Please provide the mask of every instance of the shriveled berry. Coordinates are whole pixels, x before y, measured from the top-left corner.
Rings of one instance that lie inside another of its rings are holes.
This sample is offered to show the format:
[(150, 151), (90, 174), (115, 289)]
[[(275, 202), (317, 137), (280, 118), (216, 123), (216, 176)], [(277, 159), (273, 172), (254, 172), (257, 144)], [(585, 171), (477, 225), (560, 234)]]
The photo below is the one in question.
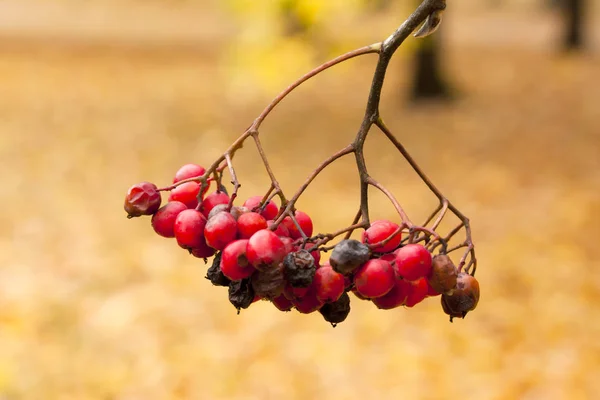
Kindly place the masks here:
[(129, 188), (126, 195), (124, 203), (124, 208), (128, 215), (128, 218), (138, 217), (144, 215), (153, 215), (160, 208), (161, 200), (161, 196), (156, 185), (149, 182), (141, 182)]
[(202, 202), (201, 208), (201, 212), (209, 219), (208, 217), (210, 213), (213, 208), (220, 204), (229, 204), (230, 199), (228, 195), (223, 191), (218, 191), (207, 195)]
[(193, 209), (197, 207), (198, 203), (198, 196), (200, 189), (200, 185), (196, 182), (187, 182), (178, 186), (172, 190), (169, 197), (169, 201), (179, 201), (185, 204), (188, 208)]
[(175, 237), (180, 247), (188, 250), (205, 245), (204, 234), (204, 229), (206, 225), (206, 219), (200, 212), (193, 209), (188, 209), (179, 213), (176, 218), (174, 228)]
[(316, 294), (316, 289), (314, 285), (310, 285), (308, 289), (304, 296), (297, 298), (291, 300), (298, 311), (303, 314), (308, 314), (316, 311), (320, 309), (325, 303), (319, 300)]
[(247, 248), (247, 256), (249, 261), (256, 269), (261, 270), (270, 268), (279, 263), (283, 260), (286, 254), (285, 245), (277, 235), (268, 229), (264, 229), (255, 233), (249, 240)]
[(272, 200), (265, 204), (261, 212), (260, 206), (263, 196), (252, 196), (246, 200), (242, 205), (252, 211), (259, 213), (267, 220), (274, 220), (278, 213), (278, 208)]
[(390, 291), (384, 296), (373, 299), (372, 302), (380, 309), (386, 310), (396, 308), (400, 306), (404, 305), (407, 298), (410, 284), (408, 281), (400, 280), (394, 283), (394, 285)]
[(327, 265), (317, 268), (314, 277), (314, 283), (316, 290), (318, 299), (324, 302), (336, 302), (345, 291), (344, 276), (339, 273), (334, 271), (331, 266)]
[(363, 296), (367, 298), (375, 298), (380, 297), (388, 293), (394, 285), (396, 278), (392, 267), (390, 263), (386, 261), (378, 259), (371, 259), (358, 269), (355, 275), (354, 282), (356, 290)]
[(159, 209), (153, 216), (151, 222), (153, 228), (158, 235), (169, 238), (175, 237), (174, 228), (176, 218), (179, 213), (187, 209), (186, 205), (177, 201), (169, 202)]
[(316, 269), (313, 256), (306, 250), (299, 250), (299, 251), (287, 254), (284, 260), (284, 272), (287, 282), (293, 287), (304, 288), (308, 287), (312, 284)]
[(354, 239), (350, 239), (346, 240), (343, 240), (336, 245), (333, 250), (329, 261), (333, 269), (338, 272), (344, 274), (350, 274), (363, 264), (369, 260), (370, 252), (368, 246)]
[(428, 250), (420, 244), (408, 244), (396, 250), (396, 262), (394, 268), (397, 276), (409, 281), (415, 281), (423, 277), (428, 276), (432, 269), (432, 257)]
[(343, 292), (339, 299), (335, 302), (329, 303), (324, 304), (319, 310), (319, 311), (326, 321), (331, 323), (333, 327), (342, 322), (346, 319), (349, 314), (351, 310), (350, 303), (350, 299), (347, 293)]
[(202, 243), (198, 246), (195, 247), (191, 249), (191, 253), (194, 257), (206, 259), (206, 258), (211, 257), (215, 254), (215, 249), (212, 248), (207, 245), (204, 236), (202, 239)]
[(250, 277), (256, 270), (249, 263), (246, 256), (246, 247), (249, 240), (242, 239), (229, 243), (222, 252), (221, 265), (220, 264), (221, 270), (225, 276), (231, 280), (239, 280)]
[[(309, 237), (313, 234), (313, 224), (311, 218), (305, 213), (301, 211), (296, 211), (294, 215), (297, 222), (300, 227), (306, 236)], [(292, 239), (298, 239), (302, 238), (302, 234), (296, 225), (290, 217), (288, 216), (283, 219), (282, 223), (286, 226)]]
[(255, 296), (252, 286), (249, 278), (237, 281), (233, 281), (229, 284), (229, 288), (228, 292), (229, 296), (229, 300), (234, 306), (237, 310), (239, 315), (241, 309), (246, 309), (254, 302)]
[(432, 264), (432, 268), (428, 276), (428, 280), (432, 289), (436, 292), (451, 295), (455, 288), (456, 288), (458, 273), (457, 269), (451, 259), (446, 255), (436, 255), (433, 259)]
[(238, 226), (238, 233), (240, 238), (245, 239), (249, 239), (252, 235), (260, 230), (267, 228), (267, 222), (264, 217), (257, 213), (252, 212), (241, 214), (237, 220)]
[(173, 180), (173, 184), (183, 180), (202, 176), (206, 172), (205, 168), (199, 165), (190, 163), (184, 165), (177, 171)]
[(388, 240), (385, 244), (377, 246), (371, 250), (374, 252), (381, 253), (387, 253), (392, 251), (401, 244), (401, 233), (397, 224), (387, 220), (379, 220), (372, 223), (370, 227), (362, 233), (362, 239), (363, 243), (373, 245)]
[(480, 295), (479, 283), (474, 277), (461, 271), (458, 275), (456, 288), (452, 295), (442, 294), (441, 301), (444, 312), (450, 316), (450, 322), (454, 318), (464, 318), (468, 312), (475, 309), (479, 301)]
[(218, 252), (214, 257), (212, 265), (207, 271), (206, 279), (208, 279), (213, 285), (218, 286), (224, 286), (228, 287), (231, 281), (222, 273), (220, 266), (222, 253)]
[(280, 263), (270, 268), (266, 269), (262, 271), (258, 271), (253, 274), (251, 278), (251, 282), (255, 293), (266, 299), (274, 299), (282, 294), (286, 284), (283, 271), (283, 265)]
[(220, 212), (207, 221), (204, 231), (204, 235), (209, 246), (217, 250), (223, 250), (227, 245), (235, 240), (237, 236), (237, 224), (233, 216), (227, 212)]
[(409, 282), (410, 284), (407, 297), (405, 303), (405, 307), (412, 307), (417, 304), (423, 301), (427, 296), (428, 290), (428, 286), (426, 278), (421, 278), (417, 280)]

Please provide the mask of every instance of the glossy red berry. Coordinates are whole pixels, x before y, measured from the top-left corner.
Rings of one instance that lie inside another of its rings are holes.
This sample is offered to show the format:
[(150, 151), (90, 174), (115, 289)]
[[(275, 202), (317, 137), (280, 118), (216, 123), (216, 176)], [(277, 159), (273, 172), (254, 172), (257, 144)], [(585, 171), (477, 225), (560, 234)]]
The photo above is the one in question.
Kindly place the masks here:
[(244, 239), (248, 239), (255, 233), (259, 231), (267, 228), (267, 222), (264, 217), (259, 214), (255, 212), (248, 212), (243, 214), (242, 214), (237, 218), (238, 228), (238, 233), (240, 238)]
[(175, 221), (174, 230), (175, 237), (180, 247), (188, 250), (205, 245), (204, 233), (204, 229), (206, 225), (206, 218), (198, 211), (191, 209), (187, 209), (178, 214)]
[(426, 278), (421, 278), (417, 280), (410, 283), (408, 293), (405, 304), (408, 307), (412, 307), (417, 304), (423, 301), (427, 296), (428, 290), (428, 286)]
[(296, 298), (291, 300), (295, 307), (297, 311), (303, 314), (308, 314), (319, 310), (324, 304), (317, 296), (315, 285), (311, 285), (306, 292), (303, 297)]
[(293, 243), (293, 239), (283, 236), (279, 236), (280, 240), (284, 243), (285, 249), (286, 254), (288, 254), (294, 251), (295, 251), (295, 247)]
[[(277, 228), (273, 230), (274, 233), (281, 237), (288, 237), (290, 236), (289, 231), (286, 226), (282, 223), (277, 226)], [(269, 229), (271, 229), (272, 225), (274, 224), (274, 220), (268, 220), (267, 223)]]
[(284, 312), (289, 311), (293, 308), (293, 305), (292, 301), (287, 298), (286, 298), (284, 294), (281, 295), (273, 299), (272, 302), (275, 306), (279, 310)]
[(187, 206), (181, 202), (173, 201), (174, 202), (169, 202), (159, 209), (153, 216), (151, 222), (153, 228), (158, 235), (169, 238), (175, 237), (174, 228), (176, 218), (179, 213), (187, 209)]
[(223, 274), (229, 279), (234, 281), (244, 279), (249, 277), (254, 273), (255, 269), (250, 265), (246, 256), (246, 249), (248, 241), (249, 240), (243, 239), (229, 243), (222, 252), (220, 268)]
[(394, 268), (397, 276), (409, 281), (415, 281), (430, 274), (432, 267), (432, 257), (428, 250), (420, 244), (408, 244), (396, 250), (396, 260)]
[(190, 163), (184, 165), (177, 171), (173, 180), (173, 184), (183, 180), (202, 176), (206, 172), (205, 168), (199, 165)]
[(390, 263), (386, 261), (378, 259), (371, 259), (358, 269), (354, 277), (354, 282), (356, 290), (363, 296), (367, 298), (375, 298), (380, 297), (386, 294), (391, 290), (395, 283), (396, 278), (392, 267)]
[(208, 218), (211, 211), (215, 206), (222, 204), (228, 204), (230, 200), (229, 196), (224, 192), (218, 191), (207, 195), (204, 199), (201, 206), (201, 210), (204, 215)]
[(402, 280), (398, 280), (394, 285), (390, 291), (386, 295), (373, 299), (372, 301), (377, 307), (377, 308), (386, 310), (396, 308), (400, 306), (404, 305), (408, 295), (410, 283)]
[(185, 204), (188, 208), (192, 209), (197, 207), (198, 203), (197, 197), (199, 193), (200, 189), (200, 184), (196, 182), (187, 182), (178, 186), (172, 190), (169, 197), (169, 201), (179, 201)]
[(124, 208), (128, 215), (128, 218), (138, 217), (144, 215), (152, 215), (160, 208), (161, 200), (161, 196), (156, 185), (148, 182), (141, 182), (129, 188), (124, 203)]
[(258, 209), (263, 198), (263, 196), (254, 196), (247, 199), (242, 205), (252, 211), (259, 213), (267, 220), (274, 220), (278, 213), (278, 208), (272, 200), (267, 203), (262, 211)]
[(317, 298), (324, 302), (334, 302), (338, 300), (345, 291), (345, 284), (343, 275), (334, 271), (331, 266), (326, 265), (317, 269), (313, 279), (313, 283), (315, 287)]
[(273, 232), (267, 229), (263, 229), (255, 233), (249, 240), (247, 248), (247, 256), (250, 263), (257, 269), (261, 270), (266, 269), (282, 261), (286, 255), (286, 249), (284, 244), (280, 238)]
[(206, 243), (211, 247), (217, 250), (223, 250), (227, 245), (235, 240), (237, 236), (237, 224), (234, 217), (229, 212), (220, 212), (208, 220), (204, 231), (204, 235), (206, 239)]
[(305, 296), (309, 289), (309, 287), (300, 288), (298, 287), (294, 287), (287, 283), (284, 289), (283, 293), (285, 297), (291, 300), (301, 298)]
[[(311, 218), (305, 213), (301, 211), (296, 211), (294, 215), (296, 220), (304, 233), (308, 237), (312, 236), (313, 231), (313, 224)], [(291, 218), (288, 216), (283, 219), (282, 223), (286, 226), (292, 239), (298, 239), (302, 238), (302, 234), (296, 225)]]
[(385, 244), (373, 248), (372, 251), (378, 253), (387, 253), (392, 251), (401, 244), (401, 232), (398, 231), (399, 227), (397, 224), (387, 220), (379, 220), (372, 223), (370, 227), (362, 233), (362, 239), (363, 243), (373, 245), (389, 239)]

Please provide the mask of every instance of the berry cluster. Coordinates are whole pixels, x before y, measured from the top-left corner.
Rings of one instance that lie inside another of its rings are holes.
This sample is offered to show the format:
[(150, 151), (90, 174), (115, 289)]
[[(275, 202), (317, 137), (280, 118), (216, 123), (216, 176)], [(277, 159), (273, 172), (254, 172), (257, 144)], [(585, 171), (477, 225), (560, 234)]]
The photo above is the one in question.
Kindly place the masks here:
[[(423, 244), (403, 242), (403, 231), (400, 225), (388, 220), (373, 221), (362, 233), (362, 241), (346, 238), (330, 248), (322, 246), (338, 235), (313, 235), (313, 222), (309, 215), (299, 210), (294, 211), (293, 215), (280, 218), (285, 210), (277, 206), (273, 200), (259, 196), (250, 197), (240, 206), (234, 205), (235, 196), (229, 196), (219, 181), (215, 191), (209, 193), (211, 178), (204, 185), (197, 181), (207, 172), (202, 166), (187, 163), (176, 172), (172, 186), (161, 189), (149, 182), (138, 183), (130, 188), (126, 196), (124, 206), (129, 218), (145, 215), (152, 216), (151, 223), (156, 234), (168, 238), (175, 238), (178, 245), (196, 257), (205, 259), (215, 256), (206, 276), (214, 285), (229, 287), (229, 300), (238, 310), (247, 308), (258, 299), (268, 300), (281, 311), (289, 311), (294, 308), (299, 312), (306, 314), (319, 311), (327, 321), (334, 325), (345, 320), (350, 311), (349, 291), (359, 299), (370, 301), (378, 308), (387, 310), (401, 306), (412, 307), (429, 297), (441, 295), (443, 310), (452, 317), (462, 318), (476, 307), (479, 297), (479, 287), (474, 277), (458, 270), (447, 255), (441, 254), (433, 256)], [(161, 207), (161, 191), (170, 191), (167, 203)], [(321, 260), (321, 252), (333, 250), (328, 261)]]

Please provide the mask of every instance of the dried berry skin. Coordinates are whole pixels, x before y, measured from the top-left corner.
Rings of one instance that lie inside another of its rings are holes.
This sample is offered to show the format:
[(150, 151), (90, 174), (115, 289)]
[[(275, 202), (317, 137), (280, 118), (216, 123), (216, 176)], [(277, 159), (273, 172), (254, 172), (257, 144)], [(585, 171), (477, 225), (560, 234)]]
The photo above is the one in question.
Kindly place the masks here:
[(280, 263), (276, 266), (263, 271), (256, 271), (251, 277), (251, 283), (255, 293), (263, 298), (271, 300), (282, 295), (284, 289), (286, 284), (283, 271), (283, 265)]
[(253, 303), (255, 298), (255, 294), (249, 279), (244, 279), (239, 281), (232, 281), (229, 285), (229, 300), (232, 304), (237, 309), (239, 314), (241, 309), (246, 309)]
[(451, 295), (454, 289), (456, 288), (458, 273), (457, 269), (450, 258), (446, 255), (436, 255), (433, 259), (432, 264), (432, 268), (428, 276), (429, 283), (435, 292), (445, 294)]
[(299, 250), (299, 251), (288, 254), (283, 261), (285, 278), (290, 285), (291, 286), (297, 288), (306, 288), (310, 286), (313, 281), (315, 275), (316, 269), (313, 256), (306, 250)]
[(160, 208), (161, 200), (161, 196), (157, 189), (157, 186), (149, 182), (141, 182), (129, 188), (126, 197), (125, 196), (124, 208), (128, 215), (128, 218), (138, 217), (144, 215), (153, 215)]
[(331, 266), (335, 271), (346, 275), (351, 273), (369, 260), (370, 255), (370, 251), (367, 245), (364, 244), (357, 240), (350, 239), (348, 240), (343, 240), (336, 245), (332, 252), (329, 262)]
[(345, 291), (340, 298), (336, 301), (332, 303), (327, 303), (322, 306), (319, 311), (326, 321), (331, 323), (333, 327), (342, 322), (346, 319), (349, 314), (351, 310), (350, 303), (350, 299), (347, 293)]
[(215, 255), (212, 265), (207, 272), (206, 279), (210, 280), (213, 285), (218, 286), (223, 286), (228, 287), (231, 281), (223, 274), (220, 268), (221, 256), (222, 256), (221, 251)]
[(464, 318), (468, 312), (474, 310), (478, 303), (480, 295), (479, 283), (476, 279), (467, 273), (461, 272), (458, 276), (456, 288), (452, 295), (442, 294), (441, 301), (444, 312), (450, 316), (450, 322), (454, 317), (459, 318)]

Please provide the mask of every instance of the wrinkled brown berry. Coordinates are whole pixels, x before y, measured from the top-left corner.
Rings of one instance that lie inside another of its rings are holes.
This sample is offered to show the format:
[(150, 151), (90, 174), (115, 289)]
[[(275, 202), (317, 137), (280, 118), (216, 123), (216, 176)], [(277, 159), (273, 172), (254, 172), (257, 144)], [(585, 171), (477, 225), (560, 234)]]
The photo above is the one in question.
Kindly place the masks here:
[(271, 300), (274, 299), (282, 294), (286, 284), (284, 273), (284, 268), (281, 262), (271, 268), (261, 271), (255, 271), (251, 277), (251, 283), (255, 294), (263, 298)]
[(370, 251), (368, 246), (356, 240), (351, 239), (347, 240), (343, 240), (337, 244), (333, 250), (329, 261), (331, 266), (337, 273), (348, 274), (353, 272), (360, 266), (368, 261), (370, 256)]
[(141, 182), (129, 188), (124, 203), (124, 208), (128, 215), (128, 218), (138, 217), (144, 215), (153, 215), (160, 208), (161, 200), (161, 196), (156, 185), (148, 182)]
[(297, 288), (306, 288), (310, 286), (313, 280), (316, 270), (316, 268), (313, 256), (306, 250), (301, 250), (288, 254), (285, 258), (283, 263), (284, 269), (284, 275), (290, 286)]
[(350, 299), (348, 293), (344, 292), (340, 298), (336, 301), (332, 303), (327, 303), (322, 306), (319, 311), (322, 315), (326, 321), (331, 323), (333, 327), (342, 322), (346, 319), (350, 312)]
[(458, 272), (451, 259), (446, 255), (436, 255), (433, 259), (432, 264), (432, 268), (427, 278), (430, 285), (437, 293), (448, 294), (449, 296), (456, 287)]
[(249, 278), (238, 281), (232, 281), (229, 285), (229, 300), (234, 306), (237, 310), (239, 315), (241, 309), (246, 309), (254, 302), (255, 296), (254, 291), (250, 282)]
[(210, 280), (213, 285), (218, 286), (229, 286), (231, 281), (225, 276), (221, 270), (220, 265), (222, 254), (223, 253), (219, 252), (214, 257), (212, 265), (207, 271), (206, 279)]
[(450, 322), (454, 318), (464, 318), (468, 312), (474, 310), (478, 303), (480, 295), (479, 283), (476, 279), (467, 273), (461, 272), (458, 276), (456, 288), (452, 295), (442, 294), (441, 301), (444, 312), (450, 316)]

